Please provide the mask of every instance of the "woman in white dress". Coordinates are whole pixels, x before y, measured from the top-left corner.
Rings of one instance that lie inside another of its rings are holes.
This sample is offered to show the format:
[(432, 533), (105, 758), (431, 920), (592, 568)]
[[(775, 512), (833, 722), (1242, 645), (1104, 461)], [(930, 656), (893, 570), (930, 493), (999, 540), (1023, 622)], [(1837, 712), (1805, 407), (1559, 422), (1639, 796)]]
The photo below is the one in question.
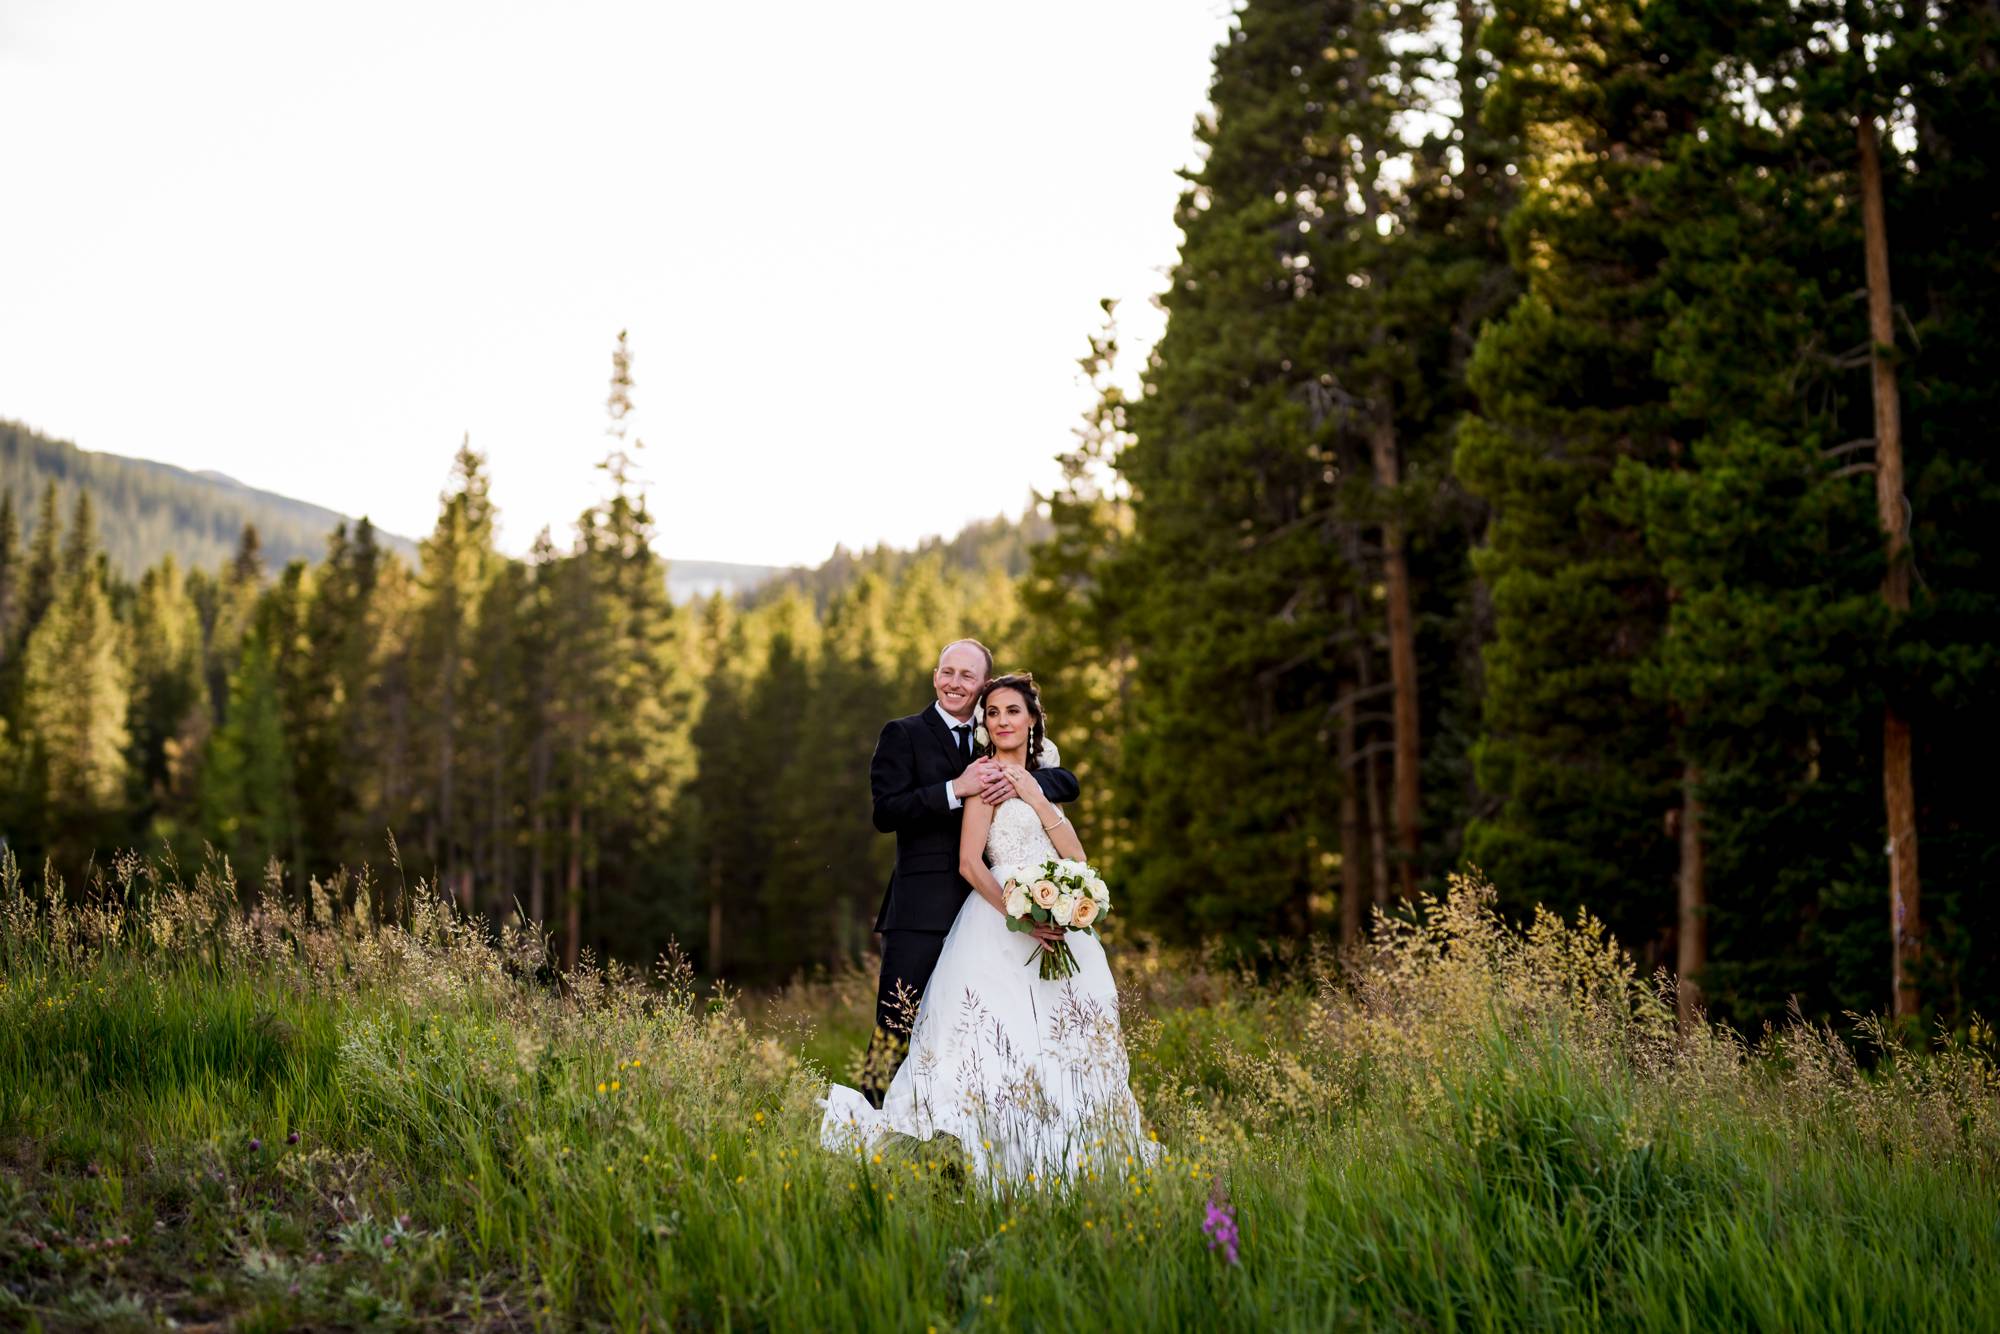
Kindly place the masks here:
[(972, 888), (953, 923), (911, 1029), (909, 1051), (877, 1111), (858, 1091), (836, 1083), (825, 1101), (821, 1141), (832, 1148), (869, 1147), (895, 1133), (926, 1141), (940, 1134), (956, 1138), (980, 1176), (1011, 1180), (1067, 1178), (1154, 1159), (1158, 1147), (1143, 1134), (1118, 1018), (1116, 987), (1100, 942), (1090, 933), (1072, 932), (1066, 938), (1078, 965), (1072, 977), (1043, 981), (1037, 964), (1041, 941), (1008, 928), (1001, 883), (1011, 868), (1029, 869), (1053, 857), (1086, 860), (1075, 826), (1045, 797), (1030, 771), (1053, 758), (1037, 687), (1026, 673), (994, 678), (980, 695), (974, 716), (987, 735), (984, 744), (1008, 770), (1016, 795), (997, 807), (968, 802), (962, 826), (960, 872)]

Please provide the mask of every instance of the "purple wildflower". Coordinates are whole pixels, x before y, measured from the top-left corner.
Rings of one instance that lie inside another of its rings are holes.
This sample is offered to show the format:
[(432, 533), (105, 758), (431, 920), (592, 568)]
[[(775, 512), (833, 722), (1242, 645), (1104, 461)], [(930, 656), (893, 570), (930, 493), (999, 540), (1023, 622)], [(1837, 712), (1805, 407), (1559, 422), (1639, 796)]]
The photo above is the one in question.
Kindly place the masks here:
[(1207, 1235), (1209, 1250), (1220, 1248), (1231, 1265), (1240, 1264), (1238, 1253), (1239, 1235), (1232, 1208), (1228, 1203), (1212, 1198), (1207, 1203), (1203, 1231)]
[(292, 1145), (299, 1144), (300, 1136), (298, 1131), (294, 1130), (288, 1133), (286, 1144)]
[(261, 1139), (252, 1137), (249, 1141), (248, 1146), (251, 1152), (257, 1152), (261, 1150), (262, 1146)]

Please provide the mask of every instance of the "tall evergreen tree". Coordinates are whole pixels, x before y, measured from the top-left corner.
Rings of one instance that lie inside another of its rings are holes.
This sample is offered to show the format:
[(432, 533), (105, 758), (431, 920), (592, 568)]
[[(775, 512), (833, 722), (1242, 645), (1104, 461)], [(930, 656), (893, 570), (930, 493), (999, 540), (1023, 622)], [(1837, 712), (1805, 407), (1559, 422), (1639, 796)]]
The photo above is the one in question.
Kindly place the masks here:
[(202, 776), (200, 803), (203, 823), (211, 842), (230, 856), (240, 882), (261, 879), (272, 860), (282, 861), (296, 844), (299, 822), (291, 753), (286, 740), (276, 654), (261, 629), (253, 628), (244, 638), (238, 663), (230, 677), (226, 720), (212, 738)]
[[(130, 677), (123, 634), (88, 552), (73, 552), (59, 567), (57, 597), (30, 634), (24, 652), (22, 713), (26, 772), (22, 790), (40, 803), (38, 813), (49, 847), (75, 868), (116, 831), (126, 797)], [(88, 525), (89, 509), (86, 502), (78, 506), (79, 525)]]
[(13, 491), (9, 489), (0, 492), (0, 665), (10, 656), (14, 641), (14, 627), (20, 616), (25, 571), (23, 567), (24, 557), (20, 539), (20, 525), (15, 511)]
[(420, 590), (413, 645), (420, 685), (414, 707), (420, 731), (414, 742), (425, 777), (420, 807), (422, 844), (432, 871), (464, 907), (472, 906), (472, 866), (469, 858), (476, 807), (463, 794), (467, 723), (479, 713), (478, 615), (500, 561), (493, 547), (494, 513), (482, 456), (471, 448), (468, 439), (458, 447), (435, 529), (422, 545), (418, 581)]
[(1608, 0), (1579, 7), (1534, 1), (1500, 6), (1487, 30), (1499, 65), (1487, 112), (1496, 131), (1521, 140), (1524, 186), (1507, 231), (1527, 291), (1481, 338), (1468, 373), (1480, 406), (1466, 424), (1455, 459), (1459, 476), (1492, 510), (1475, 566), (1492, 597), (1492, 639), (1484, 655), (1484, 728), (1474, 754), (1478, 782), (1495, 804), (1467, 829), (1466, 853), (1516, 906), (1540, 901), (1565, 912), (1587, 903), (1631, 945), (1658, 960), (1680, 852), (1667, 824), (1680, 808), (1687, 768), (1669, 709), (1634, 690), (1659, 638), (1669, 592), (1634, 522), (1615, 513), (1620, 465), (1666, 464), (1688, 434), (1653, 357), (1670, 296), (1660, 274), (1668, 217), (1643, 195), (1701, 109), (1707, 70), (1645, 29), (1638, 4)]

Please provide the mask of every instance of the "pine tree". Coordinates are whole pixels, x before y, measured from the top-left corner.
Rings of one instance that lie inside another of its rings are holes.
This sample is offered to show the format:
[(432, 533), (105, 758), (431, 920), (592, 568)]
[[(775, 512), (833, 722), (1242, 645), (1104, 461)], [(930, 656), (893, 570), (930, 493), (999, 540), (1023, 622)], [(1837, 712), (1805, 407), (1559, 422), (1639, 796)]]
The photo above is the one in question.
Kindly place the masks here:
[(199, 617), (178, 564), (170, 554), (141, 577), (135, 602), (132, 629), (132, 688), (130, 725), (134, 774), (145, 810), (158, 832), (171, 840), (193, 813), (195, 765), (210, 728), (206, 693), (201, 672), (201, 638)]
[(1484, 654), (1483, 732), (1473, 753), (1478, 783), (1494, 805), (1466, 831), (1466, 853), (1517, 906), (1541, 901), (1564, 913), (1585, 903), (1642, 950), (1670, 917), (1680, 847), (1666, 829), (1686, 787), (1685, 765), (1669, 709), (1634, 690), (1662, 632), (1668, 591), (1633, 521), (1614, 514), (1620, 466), (1665, 464), (1687, 436), (1653, 358), (1669, 297), (1660, 273), (1668, 218), (1639, 201), (1688, 124), (1700, 114), (1707, 72), (1645, 31), (1636, 4), (1602, 0), (1582, 7), (1540, 2), (1501, 8), (1487, 30), (1499, 66), (1487, 114), (1496, 131), (1521, 140), (1525, 184), (1507, 227), (1514, 259), (1527, 291), (1482, 334), (1467, 374), (1480, 406), (1465, 425), (1454, 462), (1459, 476), (1492, 510), (1475, 566), (1492, 600), (1492, 638)]
[(31, 541), (23, 586), (20, 619), (15, 627), (16, 645), (23, 644), (55, 601), (58, 590), (60, 529), (57, 490), (52, 481), (46, 488), (40, 503), (37, 523)]
[(229, 855), (240, 882), (261, 877), (270, 861), (282, 859), (296, 843), (299, 821), (291, 754), (284, 734), (282, 702), (274, 651), (262, 632), (254, 628), (244, 637), (240, 659), (230, 678), (226, 720), (212, 738), (202, 774), (200, 802), (203, 825), (212, 844)]
[[(39, 823), (47, 845), (75, 867), (88, 857), (103, 836), (122, 823), (126, 798), (130, 676), (124, 632), (115, 620), (90, 549), (72, 543), (58, 567), (57, 596), (31, 632), (25, 647), (21, 714), (27, 769), (26, 793), (39, 799)], [(78, 502), (78, 526), (89, 529), (88, 501)], [(38, 558), (46, 548), (38, 541)]]
[(19, 522), (15, 510), (12, 489), (0, 490), (0, 667), (9, 659), (15, 641), (14, 628), (20, 616), (24, 574)]
[(414, 740), (423, 772), (422, 845), (438, 879), (466, 908), (472, 905), (472, 882), (469, 855), (474, 821), (462, 793), (466, 722), (479, 712), (479, 662), (473, 652), (478, 639), (477, 616), (500, 562), (493, 548), (494, 513), (482, 456), (471, 448), (468, 439), (459, 446), (434, 532), (422, 543), (418, 581), (420, 589), (413, 644), (419, 687), (414, 705), (421, 733)]
[[(866, 820), (854, 818), (881, 724), (905, 708), (906, 687), (918, 664), (899, 658), (889, 624), (890, 592), (882, 577), (869, 572), (836, 596), (827, 611), (819, 655), (802, 680), (789, 636), (774, 646), (761, 687), (770, 704), (752, 704), (753, 713), (767, 707), (806, 718), (789, 756), (780, 757), (772, 817), (774, 831), (760, 902), (767, 918), (785, 928), (784, 937), (770, 942), (782, 968), (857, 958), (864, 951), (893, 859), (893, 841), (880, 837)], [(784, 703), (788, 690), (802, 693), (795, 705)]]
[(1103, 301), (1105, 322), (1078, 363), (1097, 395), (1075, 435), (1075, 447), (1059, 456), (1062, 483), (1044, 498), (1052, 534), (1034, 549), (1021, 585), (1024, 659), (1033, 665), (1049, 711), (1059, 712), (1050, 734), (1072, 738), (1063, 760), (1079, 777), (1081, 792), (1072, 816), (1094, 864), (1113, 873), (1123, 850), (1115, 777), (1121, 770), (1131, 651), (1125, 638), (1123, 609), (1114, 601), (1115, 582), (1106, 579), (1132, 526), (1131, 506), (1111, 468), (1130, 441), (1127, 395), (1116, 381), (1118, 346), (1115, 302)]

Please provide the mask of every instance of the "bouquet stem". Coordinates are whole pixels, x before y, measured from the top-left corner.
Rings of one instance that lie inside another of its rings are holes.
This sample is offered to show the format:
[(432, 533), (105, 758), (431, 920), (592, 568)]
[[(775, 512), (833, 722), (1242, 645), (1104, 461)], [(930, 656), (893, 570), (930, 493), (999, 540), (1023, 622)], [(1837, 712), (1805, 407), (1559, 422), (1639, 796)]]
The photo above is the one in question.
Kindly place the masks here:
[(1078, 971), (1079, 965), (1068, 943), (1064, 940), (1048, 946), (1039, 951), (1040, 961), (1040, 975), (1043, 980), (1061, 980), (1072, 976)]

